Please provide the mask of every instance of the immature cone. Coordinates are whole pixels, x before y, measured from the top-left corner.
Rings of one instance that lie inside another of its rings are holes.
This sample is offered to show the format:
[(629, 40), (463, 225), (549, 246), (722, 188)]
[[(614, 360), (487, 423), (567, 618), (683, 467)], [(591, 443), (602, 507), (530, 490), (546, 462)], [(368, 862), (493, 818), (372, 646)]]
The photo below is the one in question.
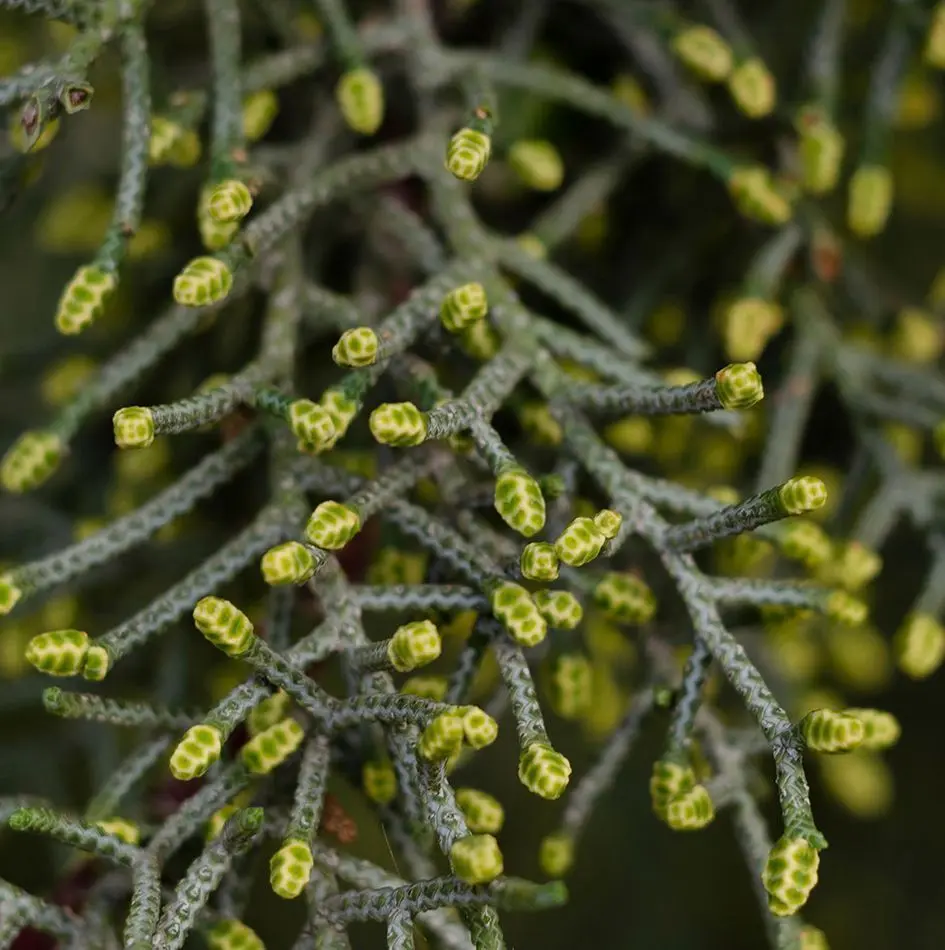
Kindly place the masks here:
[(250, 737), (254, 737), (287, 718), (291, 704), (291, 699), (284, 691), (280, 690), (260, 702), (252, 709), (247, 718), (246, 723)]
[(335, 501), (327, 501), (318, 505), (309, 518), (304, 531), (306, 539), (315, 546), (328, 550), (339, 550), (355, 537), (362, 527), (359, 513), (352, 508)]
[(666, 806), (664, 820), (671, 829), (678, 831), (689, 831), (700, 830), (708, 825), (714, 818), (715, 813), (712, 799), (704, 786), (697, 784), (690, 790), (672, 798)]
[(503, 873), (503, 857), (497, 841), (491, 834), (475, 834), (456, 840), (450, 851), (450, 865), (455, 875), (466, 883), (475, 885), (488, 883)]
[(580, 624), (583, 617), (583, 609), (580, 603), (574, 595), (568, 591), (562, 590), (543, 590), (533, 593), (532, 599), (542, 616), (550, 627), (557, 629), (569, 630), (576, 629)]
[(302, 446), (308, 451), (317, 452), (324, 450), (331, 445), (336, 436), (336, 429), (330, 412), (320, 404), (307, 399), (297, 399), (290, 403), (288, 410), (290, 427)]
[(740, 63), (728, 77), (728, 87), (734, 101), (740, 111), (750, 118), (759, 119), (769, 115), (773, 110), (776, 103), (776, 88), (774, 78), (761, 58), (753, 57)]
[(26, 660), (39, 671), (54, 676), (74, 676), (81, 672), (89, 646), (89, 636), (84, 632), (72, 629), (67, 629), (43, 633), (32, 638), (26, 648)]
[(863, 723), (852, 715), (834, 712), (828, 709), (817, 709), (807, 714), (801, 721), (798, 728), (807, 745), (812, 751), (832, 754), (848, 752), (859, 747), (865, 738), (865, 729)]
[(353, 130), (363, 135), (373, 135), (382, 124), (384, 112), (384, 94), (383, 87), (376, 73), (366, 68), (360, 68), (347, 71), (341, 76), (335, 90), (336, 99), (345, 122)]
[(64, 335), (72, 335), (80, 333), (94, 322), (101, 316), (105, 303), (116, 287), (118, 282), (115, 275), (94, 266), (84, 266), (79, 268), (62, 293), (58, 304), (55, 322), (57, 330)]
[(557, 715), (568, 720), (574, 720), (589, 708), (593, 700), (593, 669), (587, 657), (580, 653), (569, 653), (561, 655), (555, 660), (548, 681), (551, 705)]
[(791, 559), (801, 562), (805, 567), (815, 568), (825, 563), (831, 557), (832, 546), (829, 538), (819, 526), (809, 521), (791, 519), (783, 527), (779, 532), (777, 542), (782, 554)]
[(19, 586), (15, 583), (11, 574), (5, 573), (0, 576), (0, 616), (8, 614), (15, 606), (22, 596), (22, 591)]
[(686, 28), (677, 33), (672, 41), (672, 50), (680, 60), (701, 78), (709, 82), (722, 82), (729, 76), (733, 67), (733, 55), (730, 47), (716, 31), (706, 26), (697, 25)]
[(149, 164), (153, 166), (163, 164), (175, 146), (183, 131), (180, 125), (160, 115), (154, 115), (151, 119), (151, 124), (149, 140)]
[(363, 367), (373, 365), (377, 359), (379, 347), (379, 340), (375, 332), (370, 327), (357, 327), (345, 331), (332, 349), (332, 358), (336, 364), (346, 367)]
[(866, 621), (868, 614), (868, 606), (861, 600), (852, 596), (845, 591), (834, 591), (828, 596), (825, 606), (825, 613), (828, 618), (844, 626), (855, 627), (860, 626)]
[(152, 413), (149, 408), (136, 406), (119, 409), (113, 416), (113, 422), (114, 440), (117, 446), (123, 449), (136, 448), (147, 448), (154, 442), (155, 434), (155, 427)]
[(600, 553), (607, 539), (591, 518), (579, 517), (571, 522), (554, 542), (554, 547), (560, 561), (572, 567), (579, 567), (595, 559)]
[(671, 802), (690, 793), (696, 786), (695, 776), (691, 768), (669, 760), (660, 759), (654, 763), (649, 786), (652, 807), (655, 814), (665, 822)]
[(488, 302), (484, 288), (481, 283), (471, 282), (450, 291), (443, 300), (440, 312), (440, 318), (444, 328), (453, 333), (459, 332), (484, 318), (488, 312)]
[(788, 916), (794, 914), (805, 904), (817, 882), (819, 852), (803, 838), (791, 838), (785, 835), (775, 843), (770, 852), (762, 874), (762, 882), (768, 894), (769, 909), (777, 916)]
[(464, 739), (470, 747), (477, 750), (485, 748), (492, 744), (498, 736), (498, 724), (495, 719), (478, 706), (467, 706), (457, 709), (462, 721)]
[(898, 667), (909, 677), (918, 680), (924, 679), (933, 674), (942, 664), (945, 659), (945, 629), (936, 618), (928, 614), (914, 613), (907, 617), (895, 635), (894, 645)]
[(547, 623), (528, 591), (520, 585), (510, 582), (502, 582), (491, 592), (490, 601), (493, 614), (505, 627), (516, 642), (527, 647), (535, 646), (544, 640), (547, 633)]
[(442, 640), (436, 627), (429, 619), (406, 624), (399, 627), (390, 639), (387, 652), (389, 661), (394, 669), (399, 672), (408, 672), (435, 661), (440, 655), (442, 648)]
[(728, 184), (729, 191), (740, 213), (747, 218), (769, 225), (780, 225), (786, 223), (792, 217), (792, 209), (790, 204), (774, 185), (769, 170), (761, 166), (741, 166), (735, 168), (729, 177)]
[(827, 497), (826, 485), (822, 480), (813, 476), (801, 476), (790, 479), (781, 485), (778, 490), (779, 499), (785, 512), (790, 515), (796, 515), (803, 514), (822, 507), (826, 503)]
[(459, 180), (472, 181), (479, 177), (488, 161), (491, 153), (491, 137), (484, 133), (470, 128), (463, 128), (452, 136), (448, 145), (445, 164), (447, 169)]
[(381, 805), (386, 805), (393, 801), (397, 793), (397, 784), (396, 773), (391, 762), (386, 760), (365, 762), (362, 771), (362, 785), (367, 796), (372, 801)]
[(600, 532), (604, 535), (606, 539), (611, 540), (617, 536), (623, 521), (622, 515), (618, 512), (611, 509), (603, 509), (595, 514), (592, 520)]
[(45, 482), (58, 468), (64, 453), (64, 447), (59, 437), (50, 432), (30, 431), (20, 436), (7, 451), (0, 462), (0, 482), (5, 490), (14, 493), (21, 493), (35, 489)]
[(376, 441), (382, 444), (400, 447), (410, 447), (422, 444), (427, 438), (427, 425), (425, 415), (412, 402), (385, 403), (377, 407), (371, 414), (369, 421), (370, 430)]
[(247, 142), (252, 143), (264, 137), (274, 121), (279, 109), (279, 99), (272, 90), (265, 89), (253, 93), (244, 99), (242, 105), (242, 123), (243, 135)]
[(727, 307), (722, 318), (722, 333), (725, 353), (728, 358), (747, 366), (754, 366), (748, 361), (760, 358), (771, 338), (780, 331), (784, 322), (782, 308), (775, 303), (760, 297), (744, 297), (736, 300)]
[(270, 885), (275, 894), (285, 899), (294, 899), (302, 893), (310, 878), (315, 863), (309, 844), (296, 839), (290, 839), (270, 859)]
[(225, 298), (232, 287), (233, 277), (232, 273), (226, 264), (214, 257), (202, 256), (191, 260), (175, 279), (173, 286), (173, 297), (179, 305), (195, 307), (206, 306)]
[(170, 759), (170, 769), (175, 778), (185, 781), (192, 780), (201, 776), (219, 759), (222, 752), (222, 736), (217, 728), (206, 724), (198, 724), (187, 731), (174, 750)]
[(814, 195), (822, 195), (833, 191), (839, 179), (845, 150), (845, 139), (832, 122), (815, 108), (801, 110), (796, 125), (799, 135), (799, 153), (803, 188)]
[(552, 581), (558, 578), (559, 570), (559, 561), (553, 545), (546, 542), (531, 542), (523, 548), (520, 558), (520, 569), (522, 574), (526, 579), (538, 581)]
[(197, 224), (203, 246), (207, 251), (218, 251), (228, 246), (239, 231), (240, 227), (240, 220), (236, 219), (225, 221), (216, 219), (211, 210), (211, 202), (215, 193), (214, 185), (207, 184), (201, 188), (196, 213)]
[(345, 396), (340, 390), (328, 389), (322, 395), (319, 401), (320, 405), (328, 412), (335, 429), (335, 434), (324, 449), (331, 449), (337, 443), (346, 432), (351, 423), (357, 415), (359, 408), (358, 403)]
[(564, 165), (560, 154), (551, 142), (544, 140), (520, 140), (512, 145), (508, 154), (508, 163), (519, 178), (526, 186), (539, 191), (556, 191), (561, 185), (564, 178)]
[(497, 353), (502, 339), (499, 334), (489, 321), (479, 320), (462, 330), (459, 335), (463, 351), (473, 359), (484, 362), (494, 357)]
[(891, 173), (886, 167), (874, 165), (863, 165), (856, 170), (850, 181), (848, 198), (847, 217), (848, 228), (859, 238), (871, 238), (884, 230), (891, 210), (893, 194), (893, 181)]
[(508, 526), (527, 538), (541, 531), (545, 524), (546, 510), (545, 501), (538, 483), (528, 472), (517, 466), (512, 466), (500, 472), (496, 480), (494, 496), (494, 506), (499, 515)]
[(231, 223), (240, 221), (252, 210), (253, 200), (252, 193), (245, 183), (237, 179), (228, 179), (215, 185), (210, 192), (207, 205), (210, 216), (218, 223)]
[(716, 394), (723, 409), (734, 410), (751, 408), (763, 399), (764, 391), (761, 376), (753, 362), (728, 364), (715, 374), (716, 386)]
[(481, 790), (470, 788), (458, 788), (455, 793), (456, 801), (463, 814), (469, 828), (474, 834), (495, 834), (501, 831), (505, 817), (503, 806), (495, 797)]
[(548, 876), (554, 878), (559, 878), (565, 875), (573, 865), (574, 857), (574, 839), (562, 831), (545, 837), (541, 843), (539, 853), (539, 864), (542, 871)]
[(295, 541), (289, 541), (269, 549), (262, 558), (261, 569), (265, 581), (268, 585), (275, 586), (304, 583), (313, 576), (316, 566), (315, 558), (303, 544)]
[(880, 554), (856, 540), (835, 546), (832, 563), (828, 564), (822, 573), (828, 576), (830, 580), (842, 585), (847, 591), (857, 591), (863, 588), (881, 572), (883, 563)]
[(901, 734), (901, 726), (897, 719), (891, 714), (885, 711), (871, 708), (846, 708), (844, 714), (855, 718), (863, 724), (863, 738), (858, 748), (874, 751), (883, 751), (895, 745)]
[(464, 736), (463, 718), (455, 713), (442, 713), (433, 719), (421, 734), (417, 748), (420, 755), (424, 758), (431, 761), (447, 759), (461, 749)]
[(199, 161), (201, 153), (201, 142), (196, 132), (162, 116), (153, 116), (151, 122), (151, 133), (149, 143), (149, 165), (154, 166), (168, 164), (178, 167), (192, 167)]
[(233, 919), (219, 920), (203, 934), (209, 950), (266, 950), (264, 943), (250, 927), (238, 920)]
[(547, 742), (532, 742), (519, 757), (518, 776), (523, 785), (534, 794), (547, 800), (554, 800), (560, 797), (567, 787), (571, 773), (571, 764)]
[(300, 746), (304, 738), (304, 731), (300, 724), (291, 718), (286, 718), (256, 735), (241, 748), (240, 756), (243, 763), (252, 774), (266, 775), (290, 757)]
[(596, 605), (601, 608), (610, 619), (620, 623), (640, 624), (647, 623), (653, 616), (657, 607), (655, 595), (644, 580), (633, 574), (628, 573), (608, 572), (600, 580), (594, 590), (593, 595)]
[(82, 671), (82, 676), (89, 681), (103, 681), (110, 669), (111, 658), (107, 650), (100, 645), (90, 644), (86, 654)]
[(209, 642), (231, 657), (238, 657), (249, 649), (255, 638), (253, 625), (247, 616), (228, 600), (212, 596), (207, 596), (198, 601), (193, 611), (193, 619), (198, 629)]

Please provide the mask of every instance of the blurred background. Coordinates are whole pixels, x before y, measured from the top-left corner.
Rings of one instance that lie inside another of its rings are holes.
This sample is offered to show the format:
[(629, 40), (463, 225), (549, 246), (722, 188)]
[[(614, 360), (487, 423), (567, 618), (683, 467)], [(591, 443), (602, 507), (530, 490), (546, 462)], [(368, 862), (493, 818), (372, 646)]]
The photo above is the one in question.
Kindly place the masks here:
[[(902, 739), (889, 753), (810, 761), (814, 813), (830, 844), (805, 917), (828, 933), (833, 950), (937, 950), (945, 945), (945, 808), (945, 700), (942, 673), (918, 683), (896, 671), (890, 640), (929, 570), (924, 536), (903, 522), (884, 541), (882, 570), (868, 592), (874, 624), (854, 633), (819, 624), (785, 641), (747, 621), (736, 629), (791, 713), (803, 712), (816, 696), (890, 711), (902, 722)], [(0, 449), (54, 415), (102, 360), (133, 338), (167, 303), (172, 277), (199, 248), (193, 211), (203, 168), (153, 170), (144, 220), (115, 299), (101, 322), (79, 339), (57, 336), (52, 319), (62, 286), (94, 253), (108, 221), (120, 153), (121, 108), (116, 56), (111, 51), (93, 68), (93, 108), (63, 120), (49, 145), (24, 158), (15, 146), (16, 108), (0, 115)], [(618, 783), (597, 807), (568, 880), (572, 900), (566, 908), (534, 916), (503, 915), (510, 947), (565, 947), (758, 950), (766, 938), (750, 879), (725, 814), (698, 835), (673, 834), (651, 814), (647, 784), (669, 720), (652, 716)], [(704, 173), (657, 154), (630, 164), (607, 203), (590, 214), (554, 255), (655, 343), (655, 366), (712, 373), (727, 357), (717, 309), (735, 294), (767, 231), (736, 216), (726, 193)], [(53, 719), (42, 711), (40, 692), (47, 684), (21, 658), (29, 636), (65, 626), (101, 633), (138, 609), (232, 536), (266, 497), (265, 473), (253, 470), (126, 558), (0, 622), (0, 795), (41, 795), (66, 808), (80, 808), (128, 750), (129, 736), (106, 726)], [(945, 196), (943, 75), (921, 67), (917, 52), (897, 91), (887, 142), (896, 186), (893, 215), (883, 235), (850, 249), (870, 278), (868, 309), (839, 298), (837, 317), (847, 332), (883, 351), (897, 311), (923, 301), (943, 259)], [(143, 502), (207, 452), (226, 432), (160, 440), (143, 454), (121, 454), (113, 447), (109, 408), (84, 427), (55, 478), (35, 494), (0, 497), (0, 563), (21, 563), (62, 547)], [(451, 44), (489, 46), (567, 66), (604, 86), (630, 77), (655, 111), (661, 106), (647, 66), (629, 53), (603, 3), (483, 0), (437, 6), (442, 29)], [(724, 90), (692, 84), (711, 126), (695, 133), (776, 166), (791, 135), (790, 108), (804, 101), (803, 67), (822, 0), (743, 0), (732, 4), (776, 78), (782, 111), (753, 124), (736, 111)], [(628, 464), (705, 488), (724, 483), (751, 492), (767, 421), (761, 408), (740, 433), (672, 420), (647, 425), (621, 444)], [(554, 741), (583, 775), (640, 684), (635, 640), (598, 618), (584, 636), (595, 670), (595, 706), (574, 719), (547, 715)], [(201, 706), (222, 694), (241, 674), (181, 624), (124, 663), (117, 693)], [(186, 396), (211, 373), (236, 369), (253, 352), (259, 300), (240, 301), (140, 381), (131, 398), (142, 405)], [(475, 757), (463, 781), (498, 795), (508, 811), (501, 841), (508, 871), (538, 878), (537, 844), (555, 828), (560, 803), (537, 803), (516, 781), (514, 731), (507, 725), (498, 744)], [(495, 152), (523, 135), (551, 139), (564, 159), (567, 186), (618, 145), (620, 136), (603, 124), (519, 93), (501, 98)], [(804, 470), (826, 478), (834, 500), (821, 514), (831, 535), (846, 537), (870, 494), (844, 492), (857, 452), (853, 427), (835, 391), (820, 389), (803, 443)], [(200, 3), (161, 0), (148, 19), (156, 108), (176, 89), (203, 87), (209, 79)], [(849, 0), (837, 121), (847, 140), (850, 166), (863, 140), (862, 116), (871, 70), (897, 4), (886, 0)], [(40, 839), (0, 831), (0, 876), (34, 892), (71, 900), (84, 885), (74, 857)], [(364, 208), (338, 206), (311, 240), (319, 276), (342, 291), (364, 282)], [(553, 198), (524, 189), (499, 160), (478, 187), (477, 203), (488, 224), (510, 235), (522, 232)], [(0, 77), (68, 48), (72, 30), (0, 10)], [(307, 130), (316, 86), (334, 75), (326, 71), (279, 91), (280, 113), (265, 142), (277, 148)], [(390, 866), (389, 850), (360, 791), (336, 777), (331, 790), (358, 828), (356, 852)], [(248, 921), (275, 948), (286, 946), (293, 911), (269, 893), (264, 874)], [(247, 58), (280, 48), (280, 38), (261, 3), (245, 2)], [(758, 363), (770, 393), (776, 387), (792, 333), (789, 327), (767, 345)], [(396, 137), (413, 122), (405, 95), (390, 95), (383, 136)], [(912, 464), (934, 466), (931, 449), (918, 432), (905, 433), (896, 445)], [(655, 631), (682, 645), (690, 635), (682, 618), (661, 615)], [(819, 203), (827, 220), (843, 225), (845, 192), (842, 187)], [(252, 571), (238, 584), (240, 603), (261, 602), (263, 588)], [(179, 787), (155, 784), (154, 809), (170, 809)], [(755, 572), (765, 572), (764, 552), (727, 552)], [(303, 18), (298, 41), (319, 42), (317, 20)], [(712, 4), (692, 2), (677, 9), (703, 23)], [(361, 548), (345, 564), (359, 578), (372, 551)], [(382, 946), (381, 931), (352, 930), (363, 946)], [(737, 715), (738, 703), (717, 683), (716, 702)], [(762, 802), (775, 836), (780, 833), (775, 798)], [(363, 15), (384, 16), (386, 4), (350, 4)], [(396, 299), (396, 287), (369, 287)], [(786, 280), (804, 279), (801, 265)]]

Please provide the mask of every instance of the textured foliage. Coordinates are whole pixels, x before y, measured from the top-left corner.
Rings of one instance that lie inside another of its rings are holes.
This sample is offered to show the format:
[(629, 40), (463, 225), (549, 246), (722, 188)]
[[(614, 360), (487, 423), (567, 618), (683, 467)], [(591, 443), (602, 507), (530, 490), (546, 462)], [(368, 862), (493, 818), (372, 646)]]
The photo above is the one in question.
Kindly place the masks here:
[[(845, 42), (856, 29), (840, 0), (793, 6), (785, 47), (803, 32), (806, 56), (787, 56), (765, 13), (728, 0), (701, 3), (274, 0), (160, 4), (139, 0), (0, 0), (24, 40), (53, 21), (57, 55), (8, 65), (0, 41), (0, 109), (13, 120), (0, 145), (0, 214), (32, 189), (44, 157), (99, 149), (95, 119), (120, 101), (121, 147), (113, 193), (75, 193), (39, 217), (38, 238), (48, 252), (83, 254), (47, 322), (58, 351), (40, 385), (52, 418), (16, 420), (0, 464), (1, 518), (13, 524), (0, 577), (0, 672), (56, 722), (63, 737), (122, 733), (109, 776), (75, 814), (48, 797), (0, 798), (0, 819), (13, 833), (41, 835), (90, 855), (88, 890), (68, 907), (0, 880), (0, 950), (31, 928), (68, 947), (182, 948), (194, 934), (213, 950), (263, 950), (249, 896), (262, 851), (286, 947), (346, 950), (350, 924), (381, 921), (391, 950), (413, 948), (415, 927), (446, 950), (500, 950), (507, 945), (497, 912), (552, 911), (568, 898), (560, 879), (582, 865), (582, 840), (645, 729), (660, 747), (625, 779), (650, 790), (637, 849), (656, 865), (668, 834), (734, 826), (771, 946), (783, 950), (826, 948), (825, 932), (803, 921), (827, 842), (811, 804), (807, 768), (849, 813), (873, 818), (892, 795), (884, 754), (903, 733), (898, 717), (836, 691), (868, 692), (897, 668), (912, 681), (933, 677), (945, 661), (945, 536), (938, 456), (945, 455), (944, 276), (922, 304), (889, 290), (867, 243), (895, 226), (900, 198), (890, 142), (895, 101), (917, 70), (945, 69), (945, 5), (904, 0), (885, 9), (859, 127), (849, 119), (861, 82), (840, 83)], [(928, 540), (931, 565), (911, 605), (881, 601), (873, 587), (889, 570), (880, 552), (901, 522)], [(556, 821), (532, 841), (546, 884), (512, 876), (530, 864), (504, 842)], [(396, 874), (348, 847), (361, 830), (384, 842)], [(110, 419), (112, 459), (102, 462), (93, 426)], [(882, 618), (901, 608), (890, 644), (869, 617), (874, 604)], [(30, 748), (54, 763), (76, 755)], [(824, 442), (810, 464), (801, 448)]]

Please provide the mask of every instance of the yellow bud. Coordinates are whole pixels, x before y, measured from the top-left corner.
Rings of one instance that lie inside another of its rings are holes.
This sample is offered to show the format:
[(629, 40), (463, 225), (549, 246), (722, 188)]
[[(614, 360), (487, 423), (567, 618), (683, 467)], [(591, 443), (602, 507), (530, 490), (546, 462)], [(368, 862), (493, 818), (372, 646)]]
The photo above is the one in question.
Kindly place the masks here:
[(894, 796), (894, 780), (890, 768), (877, 753), (859, 752), (853, 755), (842, 757), (824, 757), (818, 761), (823, 784), (830, 796), (855, 817), (866, 820), (879, 818), (889, 812)]
[(924, 50), (924, 60), (930, 66), (937, 69), (945, 69), (945, 2), (938, 2), (933, 12)]
[(849, 187), (847, 218), (848, 227), (859, 238), (870, 238), (884, 230), (891, 210), (893, 194), (893, 179), (889, 169), (878, 165), (862, 165), (855, 172), (851, 179)]
[(933, 363), (941, 356), (944, 344), (941, 322), (931, 314), (921, 309), (913, 307), (904, 307), (897, 315), (891, 341), (893, 353), (905, 360), (921, 364)]
[(703, 80), (710, 82), (720, 82), (725, 80), (733, 69), (733, 57), (731, 49), (724, 39), (714, 30), (705, 26), (697, 25), (683, 29), (676, 34), (672, 42), (672, 48), (677, 57)]
[(723, 334), (725, 354), (728, 359), (737, 362), (754, 361), (761, 356), (770, 339), (781, 330), (784, 320), (782, 308), (774, 302), (758, 297), (745, 297), (735, 301), (726, 308), (723, 318)]
[(894, 644), (898, 666), (909, 677), (917, 680), (926, 678), (936, 671), (945, 659), (945, 630), (935, 617), (928, 614), (915, 613), (908, 616), (896, 634)]
[(522, 182), (527, 186), (539, 191), (555, 191), (560, 187), (564, 178), (564, 166), (560, 154), (552, 143), (544, 140), (522, 140), (515, 143), (508, 152), (509, 164)]
[(59, 437), (53, 433), (36, 430), (27, 432), (20, 436), (7, 451), (0, 461), (0, 484), (7, 492), (20, 493), (35, 489), (45, 482), (57, 469), (64, 455), (65, 447)]
[(781, 225), (791, 219), (793, 213), (790, 203), (774, 181), (768, 169), (761, 166), (737, 166), (730, 175), (728, 182), (729, 191), (738, 210), (745, 217), (770, 225)]
[(364, 135), (373, 135), (381, 125), (384, 113), (384, 91), (379, 79), (374, 71), (364, 68), (350, 70), (342, 75), (336, 88), (336, 98), (345, 121), (352, 130)]
[(107, 299), (113, 292), (118, 282), (115, 275), (93, 266), (84, 266), (79, 268), (70, 282), (63, 291), (59, 301), (55, 322), (59, 332), (65, 335), (77, 334), (85, 329), (101, 316)]
[(835, 188), (840, 175), (842, 161), (845, 150), (845, 140), (834, 124), (817, 107), (808, 107), (801, 110), (797, 118), (796, 125), (799, 136), (799, 153), (803, 187), (812, 194), (821, 195), (828, 193)]
[(275, 93), (270, 90), (262, 90), (252, 94), (244, 99), (242, 117), (244, 138), (249, 142), (255, 142), (265, 136), (272, 124), (278, 112), (279, 102)]
[(757, 119), (770, 115), (776, 102), (776, 89), (774, 77), (760, 58), (754, 57), (744, 61), (738, 65), (728, 78), (728, 87), (737, 107), (750, 118)]

